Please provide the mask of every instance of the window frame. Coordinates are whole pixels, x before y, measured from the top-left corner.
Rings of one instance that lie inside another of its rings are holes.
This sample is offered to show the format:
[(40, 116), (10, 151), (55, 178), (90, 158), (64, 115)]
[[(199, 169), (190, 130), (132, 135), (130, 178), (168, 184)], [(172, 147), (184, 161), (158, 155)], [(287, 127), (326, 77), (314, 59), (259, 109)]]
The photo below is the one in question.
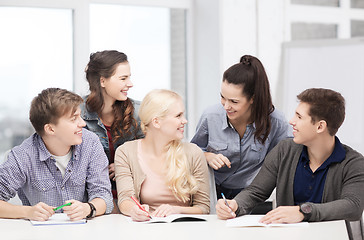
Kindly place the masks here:
[(327, 6), (319, 6), (313, 5), (311, 6), (307, 5), (295, 4), (291, 3), (291, 0), (286, 0), (285, 8), (286, 16), (284, 36), (284, 41), (291, 41), (291, 23), (296, 22), (308, 23), (331, 24), (336, 24), (338, 27), (337, 38), (340, 39), (352, 38), (351, 35), (351, 20), (357, 20), (364, 21), (364, 9), (351, 8), (351, 0), (340, 0), (339, 7)]
[[(90, 19), (90, 4), (109, 4), (126, 5), (152, 7), (156, 7), (177, 8), (186, 10), (186, 100), (185, 98), (187, 115), (191, 119), (195, 118), (194, 114), (195, 110), (194, 104), (193, 71), (193, 31), (193, 4), (192, 0), (113, 0), (84, 0), (80, 1), (68, 0), (57, 1), (41, 0), (2, 0), (0, 3), (0, 7), (25, 7), (48, 8), (52, 8), (71, 9), (73, 13), (73, 91), (81, 95), (85, 95), (88, 91), (88, 87), (87, 83), (84, 79), (84, 69), (88, 62), (90, 49)], [(194, 131), (193, 124), (188, 125), (187, 133), (185, 137), (192, 136)]]

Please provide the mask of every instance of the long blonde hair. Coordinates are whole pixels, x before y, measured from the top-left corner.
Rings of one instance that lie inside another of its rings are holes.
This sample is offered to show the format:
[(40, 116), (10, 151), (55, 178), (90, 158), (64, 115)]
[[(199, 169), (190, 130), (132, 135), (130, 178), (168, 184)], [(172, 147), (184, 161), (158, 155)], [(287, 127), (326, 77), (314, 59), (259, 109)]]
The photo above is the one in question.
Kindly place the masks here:
[[(180, 201), (186, 202), (190, 200), (190, 196), (197, 192), (197, 183), (196, 179), (192, 174), (192, 167), (188, 161), (183, 144), (180, 140), (172, 140), (167, 147), (168, 148), (166, 157), (167, 167), (166, 182), (176, 198)], [(152, 121), (152, 119), (156, 117), (162, 119), (168, 115), (170, 110), (177, 101), (182, 101), (182, 97), (173, 91), (162, 89), (151, 90), (144, 98), (139, 109), (139, 115), (141, 122), (141, 128), (145, 135), (148, 130), (148, 126)]]

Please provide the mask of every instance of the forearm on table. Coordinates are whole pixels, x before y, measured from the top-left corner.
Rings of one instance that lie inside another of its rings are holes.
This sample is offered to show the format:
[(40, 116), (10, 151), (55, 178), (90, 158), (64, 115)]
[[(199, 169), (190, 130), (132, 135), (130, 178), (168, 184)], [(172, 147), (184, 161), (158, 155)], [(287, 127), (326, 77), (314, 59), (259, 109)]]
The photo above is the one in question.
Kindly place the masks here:
[(14, 205), (9, 203), (2, 200), (0, 200), (0, 218), (4, 218), (21, 219), (25, 219), (29, 218), (28, 213), (30, 210), (31, 206)]
[(132, 207), (136, 205), (135, 204), (132, 200), (127, 200), (127, 199), (125, 200), (120, 203), (119, 204), (119, 208), (121, 213), (128, 216), (131, 216), (131, 213), (130, 212)]
[(198, 206), (185, 207), (179, 206), (175, 206), (179, 209), (177, 210), (182, 214), (204, 214), (203, 209)]
[(89, 202), (91, 203), (95, 206), (96, 210), (96, 216), (99, 216), (105, 214), (106, 210), (106, 203), (104, 199), (100, 198), (95, 198)]
[(356, 221), (360, 219), (362, 215), (362, 208), (353, 201), (348, 199), (341, 199), (330, 202), (317, 204), (312, 204), (312, 214), (309, 220), (314, 222), (319, 221), (340, 220), (342, 219), (350, 221)]

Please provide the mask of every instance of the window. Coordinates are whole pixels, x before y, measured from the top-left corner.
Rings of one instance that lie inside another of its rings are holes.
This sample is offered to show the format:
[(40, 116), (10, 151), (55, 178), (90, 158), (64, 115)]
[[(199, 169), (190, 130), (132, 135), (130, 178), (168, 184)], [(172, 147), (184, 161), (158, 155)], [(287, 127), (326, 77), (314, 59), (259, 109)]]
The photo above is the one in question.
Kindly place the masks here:
[(90, 44), (91, 52), (114, 49), (125, 53), (128, 57), (131, 67), (132, 81), (134, 86), (130, 91), (128, 95), (135, 99), (142, 100), (146, 93), (153, 89), (160, 88), (172, 89), (185, 96), (186, 71), (185, 62), (185, 9), (173, 9), (162, 7), (150, 7), (96, 4), (91, 4), (90, 9)]
[(364, 9), (364, 0), (351, 0), (351, 7), (354, 8), (359, 8)]
[(286, 38), (287, 41), (294, 40), (321, 39), (325, 39), (329, 38), (334, 39), (341, 39), (362, 36), (364, 36), (363, 30), (364, 14), (364, 0), (291, 0), (287, 7), (287, 23), (286, 27), (287, 31)]
[(351, 23), (351, 37), (364, 37), (364, 20), (361, 21), (357, 20), (352, 20)]
[(0, 41), (0, 49), (1, 53), (0, 64), (0, 78), (3, 84), (0, 90), (0, 157), (7, 150), (14, 146), (19, 144), (27, 137), (32, 134), (33, 130), (29, 122), (28, 113), (31, 100), (37, 94), (44, 88), (53, 87), (65, 88), (71, 90), (73, 89), (73, 73), (72, 10), (62, 9), (38, 8), (0, 7), (0, 30), (2, 34)]
[(292, 23), (291, 27), (292, 27), (291, 33), (292, 35), (292, 40), (317, 39), (336, 38), (337, 38), (337, 25), (335, 24), (326, 24), (304, 23)]
[(329, 6), (338, 7), (339, 5), (339, 0), (292, 0), (291, 3), (295, 4), (310, 5), (325, 6)]
[(0, 91), (0, 159), (5, 151), (20, 143), (34, 131), (29, 122), (28, 114), (31, 99), (43, 89), (49, 87), (58, 87), (72, 90), (81, 95), (87, 94), (88, 88), (85, 78), (84, 69), (88, 61), (91, 52), (114, 48), (127, 54), (131, 65), (132, 77), (135, 86), (130, 92), (130, 96), (140, 101), (148, 91), (154, 88), (168, 88), (176, 91), (187, 99), (187, 62), (186, 31), (187, 13), (192, 4), (190, 0), (167, 1), (153, 0), (134, 0), (110, 1), (117, 4), (109, 5), (109, 0), (100, 0), (94, 5), (92, 0), (78, 1), (50, 1), (46, 0), (30, 1), (23, 0), (15, 1), (7, 0), (0, 2), (0, 28), (2, 35), (0, 42), (0, 48), (2, 55), (0, 59), (0, 77), (4, 84)]

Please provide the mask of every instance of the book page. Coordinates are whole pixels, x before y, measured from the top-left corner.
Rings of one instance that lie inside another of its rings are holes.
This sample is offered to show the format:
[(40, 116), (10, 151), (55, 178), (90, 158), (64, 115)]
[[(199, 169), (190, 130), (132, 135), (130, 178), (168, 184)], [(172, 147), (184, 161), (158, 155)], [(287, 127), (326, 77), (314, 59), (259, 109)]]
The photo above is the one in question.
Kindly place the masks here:
[(299, 227), (308, 226), (308, 222), (304, 222), (287, 224), (283, 223), (281, 224), (265, 224), (258, 221), (265, 215), (245, 215), (235, 218), (226, 220), (226, 226), (229, 227)]
[(136, 222), (131, 219), (131, 217), (127, 217), (128, 222), (139, 223), (168, 223), (177, 222), (196, 221), (206, 221), (206, 220), (203, 216), (199, 215), (187, 214), (173, 214), (166, 217), (153, 217), (148, 221), (140, 222)]
[(38, 221), (30, 220), (30, 221), (34, 226), (47, 225), (56, 225), (73, 224), (83, 224), (87, 222), (86, 219), (84, 219), (77, 221), (71, 221), (67, 214), (63, 213), (57, 213), (53, 215), (46, 221)]

